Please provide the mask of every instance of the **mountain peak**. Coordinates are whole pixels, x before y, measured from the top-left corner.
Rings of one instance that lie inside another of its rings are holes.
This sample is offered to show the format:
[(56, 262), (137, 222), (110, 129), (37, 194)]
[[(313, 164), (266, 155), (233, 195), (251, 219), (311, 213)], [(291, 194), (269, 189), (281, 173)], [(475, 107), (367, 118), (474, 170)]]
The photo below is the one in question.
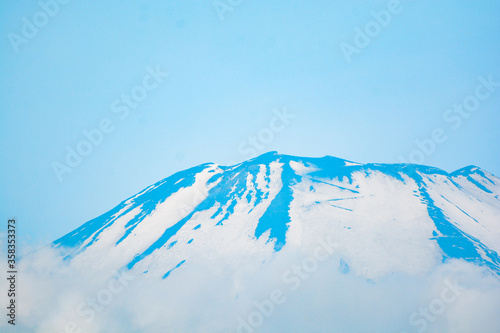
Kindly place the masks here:
[(449, 175), (465, 175), (473, 173), (479, 173), (484, 174), (484, 172), (480, 167), (473, 165), (469, 165), (454, 171)]

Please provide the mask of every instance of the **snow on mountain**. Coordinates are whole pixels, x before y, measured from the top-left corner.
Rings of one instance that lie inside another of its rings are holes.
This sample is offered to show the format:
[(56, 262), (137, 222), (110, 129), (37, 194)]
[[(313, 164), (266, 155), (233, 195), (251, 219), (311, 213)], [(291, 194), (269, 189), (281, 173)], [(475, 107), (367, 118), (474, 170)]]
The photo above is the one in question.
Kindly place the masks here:
[(214, 267), (223, 262), (235, 271), (245, 270), (250, 262), (258, 264), (271, 261), (282, 253), (298, 249), (305, 253), (312, 252), (320, 237), (327, 237), (340, 257), (339, 268), (369, 279), (392, 273), (420, 274), (449, 259), (458, 258), (483, 266), (500, 276), (500, 179), (474, 165), (449, 173), (433, 167), (407, 164), (360, 164), (329, 156), (318, 158), (295, 157), (271, 152), (237, 165), (228, 167), (210, 163), (187, 169), (162, 180), (124, 201), (108, 212), (88, 222), (53, 243), (74, 264), (90, 270), (105, 269), (127, 269), (145, 277), (166, 279), (189, 265), (208, 264)]

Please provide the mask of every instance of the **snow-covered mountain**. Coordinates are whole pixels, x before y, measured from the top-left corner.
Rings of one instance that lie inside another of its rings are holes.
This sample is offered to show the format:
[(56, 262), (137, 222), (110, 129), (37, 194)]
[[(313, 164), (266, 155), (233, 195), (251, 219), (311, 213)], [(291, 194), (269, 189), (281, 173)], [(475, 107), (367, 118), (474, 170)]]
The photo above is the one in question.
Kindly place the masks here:
[(53, 243), (72, 262), (90, 269), (127, 269), (145, 277), (165, 279), (188, 266), (202, 263), (216, 266), (221, 262), (235, 270), (244, 269), (249, 262), (268, 262), (290, 249), (312, 251), (320, 239), (328, 239), (329, 245), (341, 259), (338, 264), (341, 269), (370, 279), (392, 273), (419, 274), (451, 258), (460, 258), (486, 267), (500, 276), (500, 179), (474, 165), (450, 173), (431, 167), (407, 164), (360, 164), (329, 156), (318, 158), (296, 157), (270, 152), (240, 164), (228, 167), (210, 163), (191, 168), (164, 179), (126, 200), (108, 212), (90, 221)]

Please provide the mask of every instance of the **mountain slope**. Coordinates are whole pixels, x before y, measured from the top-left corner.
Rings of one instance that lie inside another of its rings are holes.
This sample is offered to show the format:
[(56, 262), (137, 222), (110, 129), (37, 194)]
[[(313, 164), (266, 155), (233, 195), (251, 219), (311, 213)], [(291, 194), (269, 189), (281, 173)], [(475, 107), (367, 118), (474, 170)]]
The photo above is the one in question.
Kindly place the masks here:
[(128, 269), (149, 277), (165, 278), (187, 265), (211, 262), (215, 268), (222, 262), (237, 271), (245, 269), (250, 261), (255, 263), (272, 260), (283, 251), (312, 251), (319, 238), (328, 236), (341, 258), (340, 268), (368, 278), (372, 278), (395, 272), (419, 274), (450, 258), (459, 258), (485, 266), (500, 275), (500, 179), (477, 167), (469, 166), (449, 174), (437, 168), (405, 164), (360, 164), (329, 156), (318, 158), (295, 157), (271, 152), (232, 167), (205, 164), (177, 173), (149, 187), (102, 215), (90, 221), (53, 243), (73, 263), (92, 269)]

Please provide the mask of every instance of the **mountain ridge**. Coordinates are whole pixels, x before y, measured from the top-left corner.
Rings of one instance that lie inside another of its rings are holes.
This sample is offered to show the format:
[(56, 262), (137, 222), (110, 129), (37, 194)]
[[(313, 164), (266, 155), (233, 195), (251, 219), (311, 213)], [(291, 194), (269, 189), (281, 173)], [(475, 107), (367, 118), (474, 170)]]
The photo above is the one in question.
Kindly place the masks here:
[[(216, 248), (230, 250), (244, 244), (250, 254), (261, 253), (266, 259), (286, 248), (287, 244), (300, 244), (304, 238), (312, 237), (314, 227), (326, 234), (333, 233), (342, 245), (344, 238), (369, 242), (367, 246), (346, 243), (340, 248), (345, 262), (350, 261), (359, 275), (376, 276), (392, 270), (415, 272), (424, 270), (428, 265), (451, 259), (461, 259), (486, 266), (497, 275), (500, 271), (500, 260), (498, 256), (500, 235), (498, 222), (500, 215), (500, 179), (476, 166), (468, 166), (449, 173), (438, 168), (411, 164), (358, 163), (331, 156), (308, 158), (270, 152), (232, 166), (221, 166), (214, 163), (205, 163), (176, 173), (148, 187), (120, 203), (113, 209), (91, 220), (51, 244), (61, 250), (66, 258), (84, 264), (104, 251), (116, 260), (100, 259), (93, 265), (152, 272), (150, 266), (156, 267), (164, 278), (169, 268), (177, 269), (194, 259), (194, 253), (214, 253), (222, 255)], [(393, 244), (402, 239), (410, 239), (410, 243), (397, 249), (410, 256), (410, 263), (404, 262), (404, 258), (392, 253), (398, 260), (379, 256), (371, 259), (381, 262), (388, 261), (382, 268), (366, 263), (371, 256), (368, 245), (373, 243), (376, 251), (390, 253), (380, 243)], [(370, 224), (371, 219), (386, 234), (378, 235), (378, 230)], [(410, 250), (421, 251), (425, 254), (412, 255)], [(407, 206), (409, 211), (402, 211), (402, 206)]]

